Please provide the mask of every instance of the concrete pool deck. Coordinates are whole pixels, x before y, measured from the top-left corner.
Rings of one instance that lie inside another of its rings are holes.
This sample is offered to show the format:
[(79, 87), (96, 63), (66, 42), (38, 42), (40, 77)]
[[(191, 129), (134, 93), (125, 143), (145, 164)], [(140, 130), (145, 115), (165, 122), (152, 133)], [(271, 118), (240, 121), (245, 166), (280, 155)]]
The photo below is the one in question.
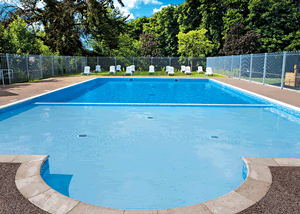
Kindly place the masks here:
[[(218, 213), (300, 213), (300, 207), (299, 185), (300, 167), (300, 159), (272, 158), (243, 158), (248, 170), (248, 175), (243, 184), (236, 189), (225, 195), (215, 199), (191, 206), (172, 209), (160, 210), (121, 210), (105, 208), (84, 203), (65, 196), (55, 191), (46, 184), (41, 177), (40, 170), (44, 162), (47, 160), (48, 156), (11, 155), (0, 155), (0, 213), (80, 213), (121, 214), (175, 214), (184, 213), (188, 214), (199, 213), (209, 214)], [(43, 80), (38, 82), (24, 83), (20, 83), (6, 86), (6, 89), (0, 89), (0, 107), (7, 104), (11, 104), (17, 101), (73, 84), (81, 82), (96, 77), (83, 76), (79, 77), (60, 77)], [(237, 87), (292, 105), (299, 108), (300, 106), (300, 93), (295, 91), (285, 90), (277, 88), (230, 78), (213, 78), (219, 81)], [(142, 76), (138, 77), (128, 77), (131, 78), (146, 78)], [(153, 78), (169, 78), (167, 77), (150, 77)], [(192, 78), (190, 77), (180, 77), (183, 78)]]

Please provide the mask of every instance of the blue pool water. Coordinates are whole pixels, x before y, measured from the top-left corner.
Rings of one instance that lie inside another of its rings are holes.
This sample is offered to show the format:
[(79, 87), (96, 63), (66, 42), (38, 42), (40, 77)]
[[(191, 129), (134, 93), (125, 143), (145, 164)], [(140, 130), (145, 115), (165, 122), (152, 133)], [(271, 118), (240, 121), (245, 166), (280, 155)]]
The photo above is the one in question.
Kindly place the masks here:
[[(75, 89), (65, 89), (71, 98), (67, 99), (63, 91), (36, 100), (45, 104), (32, 103), (0, 114), (0, 150), (2, 154), (49, 154), (50, 174), (45, 180), (51, 187), (64, 194), (80, 201), (111, 208), (128, 209), (162, 209), (180, 207), (195, 204), (221, 196), (235, 189), (244, 181), (242, 176), (243, 164), (242, 157), (279, 157), (300, 158), (299, 118), (272, 107), (225, 107), (137, 106), (67, 105), (51, 105), (44, 102), (66, 102), (71, 103), (90, 102), (94, 103), (129, 102), (128, 96), (133, 97), (137, 103), (148, 103), (150, 98), (141, 97), (142, 102), (132, 95), (136, 90), (145, 91), (146, 84), (153, 84), (156, 88), (168, 90), (168, 86), (174, 89), (166, 93), (175, 94), (182, 90), (186, 95), (178, 95), (181, 99), (191, 103), (200, 103), (199, 98), (184, 98), (201, 92), (204, 102), (209, 102), (206, 88), (216, 87), (208, 93), (213, 95), (214, 103), (221, 103), (217, 97), (230, 104), (269, 104), (271, 103), (249, 95), (243, 96), (242, 92), (235, 96), (236, 91), (224, 86), (205, 86), (211, 83), (193, 82), (157, 82), (153, 81), (133, 83), (119, 82), (114, 83), (95, 80), (86, 83), (96, 85), (88, 94), (83, 84), (78, 86), (78, 95), (73, 94)], [(180, 102), (174, 98), (160, 98), (157, 90), (157, 102), (164, 100), (166, 104)], [(133, 89), (130, 93), (126, 88), (129, 83)], [(192, 88), (189, 93), (185, 93), (188, 87)], [(121, 99), (110, 98), (107, 94)], [(88, 137), (77, 137), (82, 134)], [(114, 91), (106, 91), (115, 87)], [(124, 97), (118, 92), (122, 90)]]
[(131, 81), (127, 79), (102, 79), (98, 78), (85, 83), (77, 87), (72, 87), (66, 90), (65, 93), (57, 92), (54, 97), (53, 95), (40, 100), (42, 102), (61, 102), (84, 103), (180, 103), (211, 104), (264, 104), (269, 103), (264, 100), (252, 96), (248, 96), (236, 90), (234, 90), (207, 79), (191, 80), (190, 81), (181, 79), (174, 81), (174, 79), (134, 79)]

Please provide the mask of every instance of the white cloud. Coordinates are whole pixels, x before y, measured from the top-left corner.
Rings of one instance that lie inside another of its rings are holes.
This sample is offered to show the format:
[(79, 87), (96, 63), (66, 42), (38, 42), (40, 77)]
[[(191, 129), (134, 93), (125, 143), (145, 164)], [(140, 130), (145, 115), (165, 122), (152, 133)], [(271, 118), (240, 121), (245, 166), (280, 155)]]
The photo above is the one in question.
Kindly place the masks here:
[(139, 8), (139, 5), (143, 3), (146, 5), (150, 4), (157, 5), (162, 5), (163, 3), (158, 0), (122, 0), (124, 7), (120, 7), (122, 6), (116, 1), (114, 3), (115, 7), (118, 7), (121, 12), (126, 16), (130, 14), (129, 19), (133, 19), (135, 18), (133, 14), (130, 11), (130, 9)]
[(161, 6), (158, 10), (157, 8), (153, 9), (152, 15), (153, 13), (154, 15), (154, 13), (162, 11), (162, 9), (167, 7), (171, 5), (172, 4), (168, 4), (168, 5)]

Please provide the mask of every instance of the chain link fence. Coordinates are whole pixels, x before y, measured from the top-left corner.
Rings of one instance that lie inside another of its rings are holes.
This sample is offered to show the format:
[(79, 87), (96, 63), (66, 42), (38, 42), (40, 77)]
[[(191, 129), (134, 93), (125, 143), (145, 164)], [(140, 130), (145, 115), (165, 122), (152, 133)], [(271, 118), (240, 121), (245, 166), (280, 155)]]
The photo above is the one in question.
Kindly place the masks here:
[(241, 55), (233, 56), (211, 57), (206, 58), (207, 66), (212, 68), (213, 73), (225, 75), (231, 77), (242, 79), (249, 81), (275, 86), (283, 88), (288, 88), (296, 90), (300, 90), (300, 74), (299, 70), (300, 64), (300, 52), (284, 52), (282, 53), (267, 53), (259, 54)]
[(154, 65), (156, 71), (163, 71), (166, 66), (173, 66), (175, 70), (180, 70), (182, 65), (191, 66), (192, 71), (196, 71), (198, 66), (203, 66), (205, 70), (206, 58), (171, 57), (93, 57), (71, 56), (56, 56), (28, 55), (6, 54), (0, 54), (0, 80), (4, 84), (10, 84), (20, 82), (25, 82), (67, 74), (78, 73), (82, 73), (85, 66), (90, 66), (90, 70), (94, 71), (97, 65), (100, 65), (102, 72), (108, 72), (111, 65), (115, 65), (113, 66), (121, 65), (122, 72), (126, 70), (126, 66), (135, 65), (136, 71), (148, 71), (150, 65)]
[(4, 84), (10, 84), (20, 82), (26, 82), (35, 80), (39, 79), (43, 79), (55, 76), (80, 72), (82, 72), (87, 63), (86, 57), (70, 56), (55, 56), (33, 55), (7, 54), (0, 54), (0, 82), (1, 80), (4, 88)]
[(137, 71), (148, 71), (150, 65), (154, 65), (156, 71), (162, 71), (167, 66), (173, 66), (175, 70), (180, 70), (182, 65), (191, 66), (192, 71), (196, 71), (198, 66), (202, 66), (205, 71), (206, 67), (211, 67), (214, 73), (225, 75), (227, 76), (279, 87), (300, 90), (300, 74), (299, 70), (300, 64), (300, 52), (285, 52), (281, 53), (269, 53), (229, 56), (201, 58), (177, 57), (93, 57), (71, 56), (53, 56), (31, 55), (9, 54), (0, 54), (0, 80), (3, 84), (10, 84), (20, 82), (25, 82), (57, 76), (66, 74), (79, 73), (83, 72), (85, 66), (90, 66), (90, 70), (94, 71), (97, 65), (101, 65), (102, 72), (108, 72), (110, 66), (121, 65), (122, 71), (126, 71), (126, 66), (135, 65)]

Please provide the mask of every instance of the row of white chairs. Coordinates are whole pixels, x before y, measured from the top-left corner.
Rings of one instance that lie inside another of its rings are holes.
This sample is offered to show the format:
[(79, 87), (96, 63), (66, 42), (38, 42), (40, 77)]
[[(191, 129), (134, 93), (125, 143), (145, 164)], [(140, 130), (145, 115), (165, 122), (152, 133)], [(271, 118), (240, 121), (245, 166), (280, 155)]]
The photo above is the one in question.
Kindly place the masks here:
[[(131, 65), (126, 67), (126, 71), (124, 75), (129, 75), (127, 74), (133, 75), (131, 74), (135, 72), (135, 65)], [(110, 66), (110, 70), (109, 70), (108, 74), (113, 73), (114, 75), (117, 71), (121, 71), (121, 65), (117, 65), (116, 67), (114, 66)], [(185, 73), (186, 74), (192, 74), (190, 66), (181, 66), (181, 72)], [(166, 68), (165, 72), (169, 74), (167, 75), (175, 75), (174, 71), (174, 67), (170, 66), (166, 66)], [(84, 72), (83, 74), (89, 75), (91, 74), (90, 70), (90, 66), (85, 66)], [(211, 67), (207, 67), (206, 70), (205, 75), (213, 75)], [(150, 65), (149, 68), (149, 74), (155, 74), (155, 70), (153, 65)], [(204, 73), (203, 68), (202, 66), (198, 66), (197, 74), (198, 73)], [(97, 64), (95, 72), (101, 72), (101, 66)]]

